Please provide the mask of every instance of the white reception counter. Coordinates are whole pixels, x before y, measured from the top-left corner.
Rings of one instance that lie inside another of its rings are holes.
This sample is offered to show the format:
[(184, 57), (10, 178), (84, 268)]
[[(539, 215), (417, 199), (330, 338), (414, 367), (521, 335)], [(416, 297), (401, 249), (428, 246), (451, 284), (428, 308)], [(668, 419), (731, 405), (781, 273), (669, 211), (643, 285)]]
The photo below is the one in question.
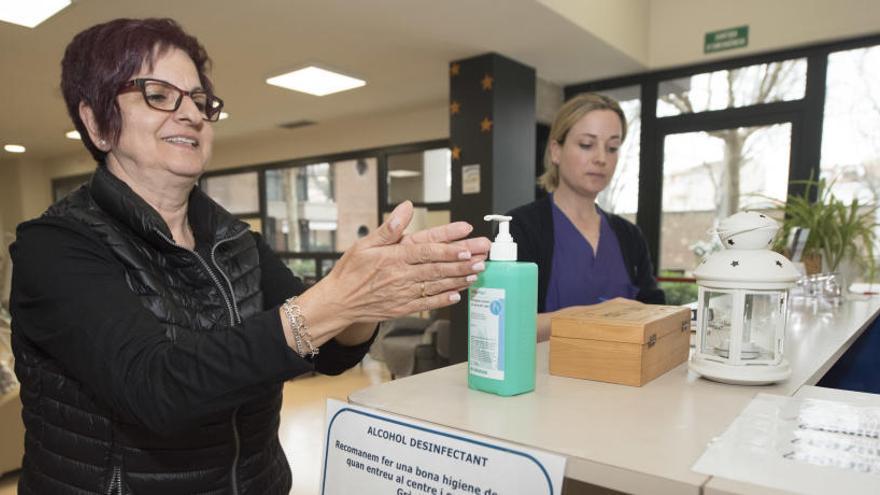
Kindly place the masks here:
[[(702, 493), (711, 477), (690, 470), (713, 437), (718, 436), (758, 392), (792, 396), (804, 385), (814, 385), (860, 335), (880, 312), (880, 297), (864, 297), (833, 308), (794, 304), (787, 335), (786, 354), (794, 370), (790, 380), (770, 386), (736, 386), (712, 382), (689, 373), (685, 363), (640, 388), (552, 376), (548, 374), (548, 343), (539, 344), (536, 391), (509, 399), (467, 389), (466, 362), (357, 391), (348, 398), (352, 403), (468, 432), (540, 449), (567, 457), (566, 477), (628, 493), (659, 495)], [(714, 493), (736, 493), (737, 483), (719, 485)]]

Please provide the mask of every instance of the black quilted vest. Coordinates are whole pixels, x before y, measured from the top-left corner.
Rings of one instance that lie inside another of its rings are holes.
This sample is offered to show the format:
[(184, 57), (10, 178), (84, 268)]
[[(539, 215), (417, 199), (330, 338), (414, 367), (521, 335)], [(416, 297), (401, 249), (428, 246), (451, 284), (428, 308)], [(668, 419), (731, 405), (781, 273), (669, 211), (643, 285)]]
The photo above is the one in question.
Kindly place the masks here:
[[(291, 483), (290, 469), (277, 438), (282, 384), (267, 386), (266, 393), (231, 410), (221, 410), (201, 420), (199, 425), (173, 435), (158, 435), (137, 424), (125, 424), (111, 409), (95, 399), (88, 386), (69, 376), (49, 357), (23, 338), (15, 338), (16, 373), (20, 380), (26, 436), (26, 451), (19, 488), (20, 495), (151, 494), (167, 495), (288, 494)], [(129, 287), (161, 322), (170, 341), (186, 337), (186, 332), (211, 332), (262, 311), (258, 248), (245, 223), (238, 221), (195, 187), (189, 202), (189, 217), (197, 238), (209, 242), (211, 256), (200, 256), (171, 244), (171, 235), (159, 214), (101, 165), (90, 182), (50, 208), (44, 215), (66, 217), (83, 223), (112, 250), (125, 272)]]

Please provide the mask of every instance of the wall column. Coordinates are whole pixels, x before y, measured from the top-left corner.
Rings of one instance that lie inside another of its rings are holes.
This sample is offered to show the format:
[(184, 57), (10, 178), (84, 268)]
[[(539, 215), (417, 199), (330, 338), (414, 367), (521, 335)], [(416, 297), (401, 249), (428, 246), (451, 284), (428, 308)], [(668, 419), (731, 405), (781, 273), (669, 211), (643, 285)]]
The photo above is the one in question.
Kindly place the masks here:
[[(497, 54), (491, 53), (450, 63), (450, 99), (449, 106), (452, 155), (452, 174), (451, 218), (455, 221), (467, 221), (474, 226), (474, 236), (493, 237), (492, 227), (482, 219), (484, 215), (492, 213), (502, 214), (534, 199), (536, 130), (535, 100), (536, 79), (534, 69)], [(463, 301), (452, 308), (450, 352), (452, 363), (467, 360), (467, 303)]]

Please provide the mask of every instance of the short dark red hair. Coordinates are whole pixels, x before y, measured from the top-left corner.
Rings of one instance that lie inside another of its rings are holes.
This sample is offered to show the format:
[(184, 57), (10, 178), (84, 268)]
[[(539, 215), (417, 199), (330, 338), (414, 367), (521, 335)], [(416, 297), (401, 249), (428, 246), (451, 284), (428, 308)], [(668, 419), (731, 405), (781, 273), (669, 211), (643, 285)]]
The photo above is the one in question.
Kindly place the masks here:
[(146, 61), (151, 68), (157, 57), (174, 48), (180, 49), (192, 59), (197, 70), (202, 88), (213, 95), (213, 86), (207, 75), (210, 64), (210, 60), (204, 48), (196, 38), (184, 32), (180, 25), (172, 19), (149, 18), (145, 19), (118, 19), (91, 27), (77, 34), (67, 47), (61, 63), (62, 67), (61, 87), (68, 112), (87, 149), (99, 163), (104, 161), (106, 153), (97, 148), (90, 138), (87, 130), (79, 115), (79, 106), (82, 101), (93, 110), (100, 133), (114, 143), (118, 140), (122, 124), (120, 111), (116, 98), (118, 89), (140, 71)]

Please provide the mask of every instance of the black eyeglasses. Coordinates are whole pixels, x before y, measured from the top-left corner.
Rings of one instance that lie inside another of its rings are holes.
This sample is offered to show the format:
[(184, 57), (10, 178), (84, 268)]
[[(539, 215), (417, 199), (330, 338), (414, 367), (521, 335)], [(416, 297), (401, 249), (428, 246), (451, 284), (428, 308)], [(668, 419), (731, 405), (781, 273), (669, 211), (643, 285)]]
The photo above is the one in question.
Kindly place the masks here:
[(123, 84), (118, 93), (140, 90), (146, 103), (152, 108), (160, 111), (171, 112), (177, 111), (185, 95), (191, 98), (205, 120), (212, 122), (218, 121), (224, 104), (221, 99), (202, 90), (186, 91), (164, 81), (153, 79), (138, 78)]

